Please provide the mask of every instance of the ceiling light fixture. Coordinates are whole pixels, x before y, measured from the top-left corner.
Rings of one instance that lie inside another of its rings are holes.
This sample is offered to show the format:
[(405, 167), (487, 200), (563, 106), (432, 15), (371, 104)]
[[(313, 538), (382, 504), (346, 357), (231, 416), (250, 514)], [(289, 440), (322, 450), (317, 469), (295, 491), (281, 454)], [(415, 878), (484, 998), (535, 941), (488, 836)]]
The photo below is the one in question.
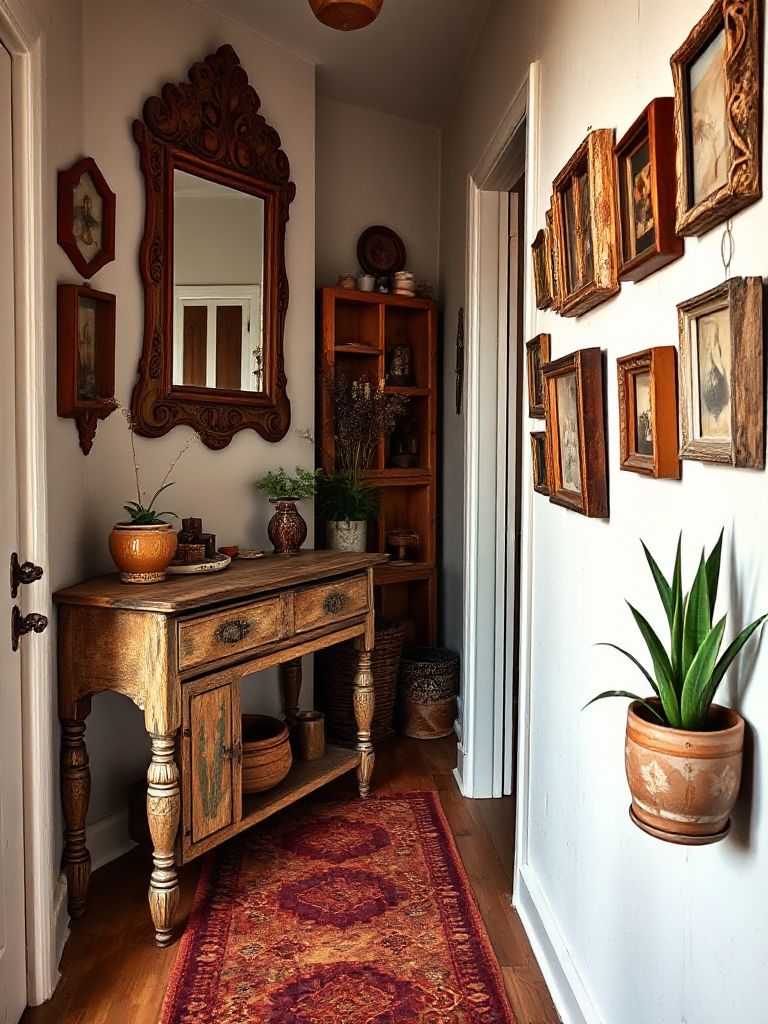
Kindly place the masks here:
[(349, 31), (363, 28), (372, 23), (378, 15), (384, 0), (309, 0), (310, 5), (317, 19), (326, 26), (342, 31)]

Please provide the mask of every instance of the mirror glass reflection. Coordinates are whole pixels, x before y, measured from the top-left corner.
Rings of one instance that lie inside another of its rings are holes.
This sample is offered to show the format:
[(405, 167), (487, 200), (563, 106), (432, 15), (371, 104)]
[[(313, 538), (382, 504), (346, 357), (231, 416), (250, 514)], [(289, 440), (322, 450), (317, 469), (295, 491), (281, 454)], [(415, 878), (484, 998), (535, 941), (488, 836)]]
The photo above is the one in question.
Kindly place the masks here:
[(264, 391), (262, 290), (264, 257), (264, 200), (175, 168), (174, 173), (174, 317), (173, 385), (253, 392)]

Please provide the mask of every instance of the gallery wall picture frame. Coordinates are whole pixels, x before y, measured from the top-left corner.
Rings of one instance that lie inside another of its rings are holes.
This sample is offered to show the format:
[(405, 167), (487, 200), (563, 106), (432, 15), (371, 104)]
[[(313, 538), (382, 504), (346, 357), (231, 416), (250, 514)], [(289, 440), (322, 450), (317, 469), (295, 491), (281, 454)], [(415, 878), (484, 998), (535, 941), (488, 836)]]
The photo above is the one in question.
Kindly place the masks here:
[(684, 236), (702, 235), (761, 197), (762, 54), (761, 0), (716, 0), (670, 59), (675, 89), (675, 125), (677, 140), (678, 183), (676, 232)]
[(609, 514), (607, 468), (605, 448), (605, 413), (604, 409), (602, 353), (599, 347), (576, 351), (543, 366), (545, 396), (548, 463), (548, 478), (551, 502), (593, 518), (607, 518)]
[(618, 234), (619, 280), (639, 281), (684, 255), (684, 240), (676, 233), (676, 143), (674, 123), (674, 98), (660, 96), (650, 103), (614, 148), (616, 164), (616, 219)]
[(109, 416), (115, 410), (115, 329), (116, 297), (112, 294), (94, 290), (85, 285), (61, 284), (57, 290), (57, 411), (59, 416), (75, 419), (82, 451), (87, 456), (91, 450), (98, 421)]
[(765, 407), (763, 317), (763, 286), (761, 277), (733, 278), (706, 292), (678, 305), (680, 369), (680, 414), (681, 436), (680, 458), (760, 469), (765, 467)]
[(93, 158), (88, 157), (81, 160), (68, 170), (58, 172), (57, 240), (79, 274), (86, 279), (90, 279), (108, 263), (115, 259), (115, 231), (116, 197), (111, 190)]
[(550, 266), (551, 296), (550, 309), (554, 312), (559, 313), (561, 306), (561, 291), (560, 286), (557, 242), (554, 227), (554, 218), (552, 205), (545, 214), (546, 226), (545, 230)]
[(613, 148), (616, 134), (613, 129), (597, 129), (589, 134), (553, 182), (553, 218), (561, 300), (559, 311), (563, 316), (572, 317), (581, 315), (619, 292), (615, 210), (615, 182)]
[(655, 478), (680, 479), (681, 465), (679, 457), (678, 422), (677, 352), (675, 346), (661, 346), (622, 357), (617, 360), (620, 430), (620, 469)]
[(533, 487), (535, 491), (548, 496), (550, 492), (548, 478), (547, 435), (546, 431), (539, 431), (530, 433), (532, 456)]
[(529, 418), (545, 419), (544, 392), (544, 385), (542, 373), (542, 366), (550, 361), (551, 336), (547, 334), (540, 334), (526, 344), (527, 384), (529, 411)]
[(540, 228), (531, 246), (532, 254), (532, 268), (535, 292), (536, 307), (540, 310), (544, 310), (550, 308), (552, 301), (551, 260), (550, 251), (545, 230)]

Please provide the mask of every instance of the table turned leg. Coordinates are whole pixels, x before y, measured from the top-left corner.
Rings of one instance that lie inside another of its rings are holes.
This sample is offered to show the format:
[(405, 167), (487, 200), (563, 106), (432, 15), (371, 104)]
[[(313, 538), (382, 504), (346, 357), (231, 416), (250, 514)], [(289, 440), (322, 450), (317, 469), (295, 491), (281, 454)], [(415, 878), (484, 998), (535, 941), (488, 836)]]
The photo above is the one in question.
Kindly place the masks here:
[(302, 665), (301, 658), (294, 658), (280, 665), (280, 676), (283, 696), (284, 710), (286, 721), (292, 720), (299, 710), (299, 701), (302, 682)]
[(174, 920), (179, 898), (179, 886), (174, 857), (174, 845), (179, 824), (180, 808), (179, 774), (174, 759), (175, 740), (173, 736), (151, 734), (152, 756), (147, 775), (148, 783), (147, 802), (148, 820), (154, 848), (153, 856), (154, 868), (151, 875), (149, 891), (149, 905), (156, 932), (157, 945), (163, 947), (171, 943)]
[(370, 781), (373, 770), (375, 757), (370, 731), (373, 717), (374, 705), (374, 697), (373, 678), (371, 670), (371, 652), (358, 648), (358, 668), (353, 685), (353, 700), (354, 712), (358, 729), (357, 736), (358, 741), (356, 749), (360, 752), (361, 759), (357, 772), (360, 797), (368, 797), (370, 790)]
[(79, 918), (84, 914), (86, 897), (91, 871), (91, 859), (86, 844), (85, 822), (89, 801), (91, 779), (88, 754), (84, 740), (85, 720), (62, 720), (62, 735), (60, 785), (65, 826), (64, 834), (65, 842), (62, 863), (67, 878), (68, 910), (71, 918)]

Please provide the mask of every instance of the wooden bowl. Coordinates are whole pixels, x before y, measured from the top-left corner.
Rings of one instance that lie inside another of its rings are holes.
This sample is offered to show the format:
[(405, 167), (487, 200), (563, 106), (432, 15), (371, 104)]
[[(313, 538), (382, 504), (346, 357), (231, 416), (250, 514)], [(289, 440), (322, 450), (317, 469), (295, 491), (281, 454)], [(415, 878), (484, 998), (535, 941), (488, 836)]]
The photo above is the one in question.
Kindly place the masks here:
[(242, 790), (244, 794), (262, 792), (276, 785), (284, 779), (290, 770), (292, 759), (287, 725), (275, 718), (263, 715), (242, 715)]

